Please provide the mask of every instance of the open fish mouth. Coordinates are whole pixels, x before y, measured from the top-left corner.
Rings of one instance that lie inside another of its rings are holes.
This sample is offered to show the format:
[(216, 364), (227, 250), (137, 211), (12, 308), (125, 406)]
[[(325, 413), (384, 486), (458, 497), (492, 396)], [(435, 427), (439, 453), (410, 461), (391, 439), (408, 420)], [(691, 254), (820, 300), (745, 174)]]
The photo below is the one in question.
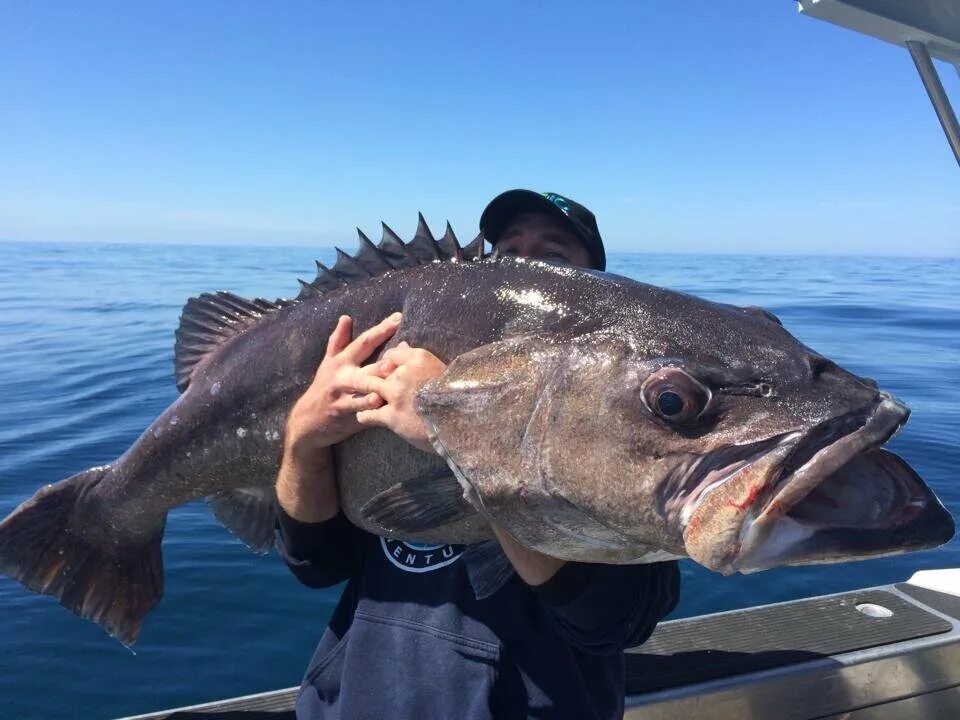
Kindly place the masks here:
[[(739, 532), (729, 532), (716, 540), (726, 546), (709, 551), (710, 567), (723, 573), (752, 572), (779, 565), (835, 562), (900, 553), (939, 546), (954, 536), (954, 520), (911, 468), (895, 454), (881, 448), (909, 418), (909, 409), (890, 395), (880, 392), (874, 405), (828, 420), (805, 433), (787, 433), (730, 451), (711, 461), (714, 466), (699, 480), (698, 489), (683, 509), (685, 524), (700, 513), (723, 511), (730, 520), (740, 521)], [(731, 492), (735, 483), (740, 482), (739, 492)], [(733, 452), (733, 462), (724, 462)]]

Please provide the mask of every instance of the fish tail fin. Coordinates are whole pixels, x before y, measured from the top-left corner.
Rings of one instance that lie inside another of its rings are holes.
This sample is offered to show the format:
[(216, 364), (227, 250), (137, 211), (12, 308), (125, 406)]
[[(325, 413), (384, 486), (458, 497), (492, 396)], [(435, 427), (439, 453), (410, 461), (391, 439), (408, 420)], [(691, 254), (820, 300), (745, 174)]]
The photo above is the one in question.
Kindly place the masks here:
[(17, 580), (32, 591), (53, 596), (65, 607), (76, 614), (99, 624), (110, 634), (128, 646), (135, 642), (145, 615), (159, 600), (162, 594), (163, 576), (160, 546), (164, 523), (146, 541), (120, 542), (105, 535), (109, 527), (90, 527), (85, 519), (97, 513), (87, 512), (96, 500), (91, 493), (107, 472), (109, 467), (98, 467), (43, 488), (0, 523), (0, 572)]

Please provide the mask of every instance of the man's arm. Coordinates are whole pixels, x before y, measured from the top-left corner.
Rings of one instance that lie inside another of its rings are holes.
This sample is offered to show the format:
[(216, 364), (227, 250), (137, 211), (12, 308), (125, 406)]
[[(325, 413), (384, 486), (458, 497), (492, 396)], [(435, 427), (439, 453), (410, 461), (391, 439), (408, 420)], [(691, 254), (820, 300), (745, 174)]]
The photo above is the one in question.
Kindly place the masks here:
[(341, 513), (331, 449), (332, 445), (362, 429), (356, 420), (356, 412), (381, 406), (382, 399), (376, 394), (357, 395), (355, 377), (376, 369), (363, 370), (359, 365), (393, 335), (399, 325), (400, 316), (396, 313), (351, 341), (352, 321), (347, 315), (340, 318), (328, 341), (326, 353), (309, 388), (294, 405), (287, 419), (281, 464), (276, 484), (278, 504), (278, 544), (282, 555), (294, 574), (305, 584), (315, 587), (329, 586), (347, 578), (355, 567), (365, 534), (347, 521)]
[(308, 457), (298, 457), (295, 450), (285, 448), (276, 486), (278, 503), (277, 535), (279, 552), (295, 577), (306, 586), (317, 588), (328, 587), (349, 578), (358, 563), (363, 540), (363, 531), (349, 523), (341, 513), (330, 448), (323, 448)]
[(295, 449), (285, 447), (276, 484), (277, 499), (280, 506), (287, 515), (303, 523), (317, 523), (329, 520), (339, 513), (340, 509), (331, 448), (321, 448), (316, 452), (299, 458)]
[(521, 545), (504, 530), (495, 524), (490, 524), (500, 544), (501, 548), (522, 580), (530, 586), (540, 586), (552, 579), (567, 562), (547, 555)]
[(503, 529), (491, 524), (503, 551), (520, 577), (536, 594), (555, 620), (558, 631), (573, 645), (593, 654), (610, 654), (639, 645), (646, 641), (659, 621), (674, 609), (679, 599), (680, 576), (677, 561), (643, 565), (610, 565), (591, 563), (567, 562), (522, 546)]
[(639, 645), (646, 641), (658, 623), (676, 607), (680, 592), (680, 575), (677, 560), (643, 565), (613, 565), (569, 562), (549, 580), (533, 589), (553, 618), (558, 631), (573, 645), (592, 654), (611, 654)]

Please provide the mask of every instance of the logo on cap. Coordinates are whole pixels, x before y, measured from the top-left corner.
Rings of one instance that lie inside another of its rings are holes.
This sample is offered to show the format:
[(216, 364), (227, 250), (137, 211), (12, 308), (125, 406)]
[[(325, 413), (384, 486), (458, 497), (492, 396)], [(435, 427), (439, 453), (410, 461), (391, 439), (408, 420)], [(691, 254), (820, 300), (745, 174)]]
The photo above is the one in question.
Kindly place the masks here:
[(570, 212), (567, 199), (554, 193), (541, 193), (546, 199), (560, 209), (565, 214), (569, 216)]

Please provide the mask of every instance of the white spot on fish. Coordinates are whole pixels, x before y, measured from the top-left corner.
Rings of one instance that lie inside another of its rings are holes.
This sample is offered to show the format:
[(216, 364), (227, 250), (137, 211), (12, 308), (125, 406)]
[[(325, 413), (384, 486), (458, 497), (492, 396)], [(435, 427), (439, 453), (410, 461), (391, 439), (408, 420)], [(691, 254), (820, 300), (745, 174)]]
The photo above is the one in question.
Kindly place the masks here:
[(157, 439), (159, 439), (160, 438), (162, 433), (160, 429), (154, 429), (152, 432), (153, 436)]
[(218, 395), (219, 391), (220, 391), (221, 385), (219, 382), (215, 382), (211, 387), (210, 390), (210, 394), (214, 396)]
[(186, 457), (191, 457), (192, 453), (189, 451), (186, 452)]
[(461, 390), (472, 389), (482, 386), (481, 382), (477, 380), (467, 379), (449, 382), (449, 387), (454, 390)]
[(170, 420), (169, 423), (171, 426), (175, 426), (178, 424), (179, 420), (178, 416), (174, 415)]
[(247, 428), (240, 427), (236, 429), (236, 434), (238, 438), (243, 438), (247, 436), (248, 432)]
[(267, 430), (264, 434), (266, 439), (273, 441), (279, 440), (280, 436), (279, 432), (275, 430)]
[(520, 305), (533, 308), (542, 311), (563, 313), (564, 308), (541, 291), (533, 289), (522, 290), (504, 289), (497, 293), (501, 300), (514, 302)]

